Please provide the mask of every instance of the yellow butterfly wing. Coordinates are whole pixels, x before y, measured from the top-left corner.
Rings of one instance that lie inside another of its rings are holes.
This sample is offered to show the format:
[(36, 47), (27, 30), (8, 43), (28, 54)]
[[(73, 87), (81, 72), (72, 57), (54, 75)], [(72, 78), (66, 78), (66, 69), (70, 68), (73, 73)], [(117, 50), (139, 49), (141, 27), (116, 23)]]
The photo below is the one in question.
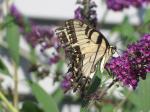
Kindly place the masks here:
[[(66, 22), (66, 25), (68, 29), (68, 33), (72, 32), (70, 31), (74, 32), (73, 37), (76, 37), (76, 41), (73, 43), (76, 43), (71, 45), (74, 46), (79, 46), (80, 48), (81, 54), (84, 55), (83, 64), (83, 68), (82, 66), (83, 71), (82, 71), (85, 76), (89, 76), (90, 74), (91, 73), (95, 71), (94, 67), (97, 62), (101, 60), (105, 54), (109, 46), (109, 44), (108, 42), (102, 34), (97, 31), (93, 28), (82, 22), (78, 20), (70, 20)], [(104, 64), (101, 64), (101, 68), (104, 68)], [(100, 70), (103, 71), (102, 69)]]
[[(57, 34), (59, 37), (61, 42), (64, 46), (64, 47), (69, 49), (71, 53), (66, 53), (69, 54), (67, 57), (70, 57), (72, 66), (76, 74), (74, 81), (77, 82), (75, 89), (78, 88), (79, 85), (81, 89), (83, 87), (86, 85), (87, 81), (86, 79), (91, 79), (93, 76), (93, 74), (91, 74), (95, 72), (95, 70), (97, 62), (102, 61), (101, 66), (100, 64), (101, 70), (102, 71), (103, 71), (106, 61), (105, 56), (109, 48), (109, 44), (108, 42), (102, 34), (83, 22), (78, 20), (69, 20), (65, 22), (65, 26), (61, 27), (62, 28), (57, 29)], [(82, 77), (81, 75), (82, 73)]]

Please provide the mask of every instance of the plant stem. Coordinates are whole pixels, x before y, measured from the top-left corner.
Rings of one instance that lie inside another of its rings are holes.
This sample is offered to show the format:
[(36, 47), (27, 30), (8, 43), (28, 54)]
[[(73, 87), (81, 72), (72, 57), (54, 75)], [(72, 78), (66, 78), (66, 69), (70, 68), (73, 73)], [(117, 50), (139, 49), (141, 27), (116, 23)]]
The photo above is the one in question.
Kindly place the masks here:
[(6, 11), (8, 15), (9, 12), (9, 0), (5, 0), (6, 6)]
[(88, 16), (89, 9), (90, 1), (91, 0), (85, 0), (83, 1), (84, 9), (84, 15), (87, 16)]
[(16, 110), (13, 106), (7, 99), (0, 90), (0, 98), (6, 105), (11, 112), (18, 112), (17, 109)]
[(17, 66), (15, 62), (14, 63), (14, 76), (13, 74), (14, 85), (13, 98), (14, 107), (18, 110), (18, 102), (19, 98), (18, 93), (18, 79)]
[(117, 81), (117, 79), (115, 79), (108, 85), (110, 86), (108, 86), (102, 90), (102, 91), (99, 97), (100, 97), (101, 100), (109, 88), (110, 89)]
[(84, 0), (83, 3), (84, 7), (83, 14), (85, 16), (85, 20), (84, 21), (88, 22), (88, 19), (87, 19), (89, 15), (89, 10), (90, 0)]
[(106, 9), (100, 22), (100, 24), (99, 28), (101, 29), (103, 26), (105, 22), (106, 18), (108, 14), (108, 9)]

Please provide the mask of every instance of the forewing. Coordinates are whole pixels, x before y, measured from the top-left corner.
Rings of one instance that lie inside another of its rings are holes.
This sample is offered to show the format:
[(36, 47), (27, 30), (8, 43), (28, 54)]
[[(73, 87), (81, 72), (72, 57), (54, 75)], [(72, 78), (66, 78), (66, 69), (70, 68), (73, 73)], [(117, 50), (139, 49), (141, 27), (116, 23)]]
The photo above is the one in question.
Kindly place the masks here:
[(65, 22), (65, 26), (61, 27), (62, 28), (57, 29), (57, 34), (59, 37), (62, 44), (68, 51), (66, 52), (68, 58), (69, 57), (71, 61), (70, 65), (71, 63), (72, 68), (70, 68), (74, 70), (75, 79), (74, 77), (74, 82), (78, 82), (77, 83), (76, 87), (74, 87), (75, 89), (79, 88), (78, 85), (81, 88), (85, 86), (89, 79), (93, 77), (91, 74), (91, 73), (95, 72), (95, 68), (98, 61), (102, 60), (102, 59), (106, 52), (108, 43), (104, 36), (91, 27), (84, 23), (78, 20), (69, 20)]

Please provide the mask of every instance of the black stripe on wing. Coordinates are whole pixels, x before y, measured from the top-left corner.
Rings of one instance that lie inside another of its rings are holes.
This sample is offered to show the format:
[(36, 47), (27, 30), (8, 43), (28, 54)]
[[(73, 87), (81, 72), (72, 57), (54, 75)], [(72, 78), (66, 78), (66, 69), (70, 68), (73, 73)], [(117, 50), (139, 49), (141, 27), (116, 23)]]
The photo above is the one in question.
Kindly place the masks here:
[(91, 28), (88, 26), (87, 26), (85, 30), (85, 35), (88, 35), (88, 33)]
[[(95, 60), (97, 62), (100, 56), (100, 60), (102, 59), (106, 52), (109, 47), (109, 43), (108, 42), (104, 36), (104, 35), (97, 31), (93, 28), (82, 22), (77, 20), (70, 20), (66, 21), (64, 28), (63, 26), (64, 31), (62, 31), (59, 35), (60, 39), (62, 44), (65, 44), (69, 46), (68, 50), (66, 53), (67, 58), (70, 60), (70, 67), (68, 71), (73, 73), (72, 83), (73, 91), (80, 90), (84, 90), (86, 86), (88, 86), (91, 81), (90, 75), (89, 77), (88, 75), (81, 73), (83, 72), (82, 69), (84, 65), (83, 66), (83, 61), (85, 58), (85, 54), (81, 54), (84, 53), (80, 51), (84, 49), (81, 49), (81, 45), (73, 46), (77, 43), (81, 43), (86, 44), (86, 42), (84, 43), (83, 42), (84, 39), (88, 39), (89, 41), (93, 39), (95, 43), (92, 44), (95, 44), (99, 47), (95, 48), (96, 52), (95, 50), (92, 56), (92, 53), (90, 57), (94, 61), (90, 62), (92, 65), (91, 70), (96, 64)], [(99, 49), (101, 46), (103, 40), (106, 42), (104, 42), (106, 46), (103, 52), (101, 53), (99, 50)], [(100, 53), (102, 54), (102, 57), (100, 54), (97, 58), (99, 52)], [(91, 47), (93, 46), (88, 46)], [(96, 37), (95, 35), (96, 33)]]

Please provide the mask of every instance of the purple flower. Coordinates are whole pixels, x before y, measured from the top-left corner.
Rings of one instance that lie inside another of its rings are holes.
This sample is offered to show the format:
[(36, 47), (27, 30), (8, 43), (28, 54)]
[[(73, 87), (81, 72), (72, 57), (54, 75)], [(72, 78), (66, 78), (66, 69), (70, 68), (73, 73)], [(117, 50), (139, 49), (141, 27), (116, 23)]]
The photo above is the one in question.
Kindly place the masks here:
[(25, 26), (24, 22), (24, 18), (20, 12), (19, 11), (14, 4), (12, 6), (11, 4), (10, 11), (11, 16), (13, 16), (15, 20), (14, 20), (16, 23), (17, 24), (22, 28), (26, 27)]
[(149, 71), (150, 73), (150, 34), (146, 34), (148, 35), (144, 35), (138, 42), (128, 46), (127, 50), (122, 54), (123, 55), (115, 58), (112, 58), (108, 64), (107, 63), (106, 68), (110, 70), (118, 79), (119, 80), (125, 85), (130, 86), (134, 89), (137, 87), (140, 77), (144, 80), (146, 77), (146, 75)]
[(52, 56), (54, 57), (50, 57), (49, 61), (51, 62), (48, 63), (52, 64), (55, 64), (56, 63), (60, 60), (60, 56), (58, 54), (56, 55)]
[(75, 18), (74, 16), (75, 19), (84, 20), (83, 11), (84, 10), (80, 7), (78, 7), (75, 11)]
[(150, 2), (150, 0), (107, 0), (106, 2), (108, 9), (111, 9), (115, 11), (120, 11), (124, 9), (125, 8), (129, 8), (127, 7), (133, 6), (138, 8), (143, 6), (144, 2), (145, 4)]
[(71, 72), (67, 72), (69, 73), (66, 73), (62, 82), (61, 83), (61, 87), (64, 91), (65, 92), (66, 92), (70, 89), (72, 85), (71, 81), (72, 77), (73, 76)]
[(51, 27), (47, 26), (40, 26), (34, 25), (33, 27), (32, 25), (31, 32), (28, 33), (24, 36), (26, 36), (26, 40), (29, 42), (32, 47), (34, 47), (38, 44), (41, 44), (43, 49), (41, 50), (47, 49), (45, 48), (51, 47), (53, 43), (51, 43), (51, 39), (54, 35), (54, 32), (53, 32)]
[[(58, 62), (60, 58), (60, 56), (58, 52), (60, 47), (60, 42), (59, 42), (57, 37), (55, 36), (53, 31), (51, 27), (49, 26), (42, 26), (34, 25), (33, 27), (32, 25), (31, 32), (26, 33), (25, 36), (25, 37), (27, 41), (31, 46), (35, 48), (37, 46), (38, 46), (40, 51), (41, 51), (42, 55), (46, 57), (47, 59), (48, 57), (48, 61), (50, 65), (54, 64)], [(53, 54), (51, 57), (49, 50), (50, 52), (50, 48), (54, 48), (56, 50), (55, 52), (57, 53), (51, 53)]]
[(96, 27), (97, 21), (97, 14), (95, 9), (97, 6), (94, 1), (92, 1), (90, 0), (88, 6), (89, 4), (88, 11), (86, 8), (86, 4), (83, 2), (85, 1), (83, 1), (77, 4), (81, 5), (76, 9), (74, 13), (75, 13), (75, 14), (74, 18), (77, 19), (81, 20), (81, 21), (85, 20), (89, 22), (93, 27)]
[(107, 3), (107, 7), (110, 9), (114, 10), (115, 11), (122, 10), (124, 7), (123, 2), (118, 0), (107, 0), (106, 3)]

